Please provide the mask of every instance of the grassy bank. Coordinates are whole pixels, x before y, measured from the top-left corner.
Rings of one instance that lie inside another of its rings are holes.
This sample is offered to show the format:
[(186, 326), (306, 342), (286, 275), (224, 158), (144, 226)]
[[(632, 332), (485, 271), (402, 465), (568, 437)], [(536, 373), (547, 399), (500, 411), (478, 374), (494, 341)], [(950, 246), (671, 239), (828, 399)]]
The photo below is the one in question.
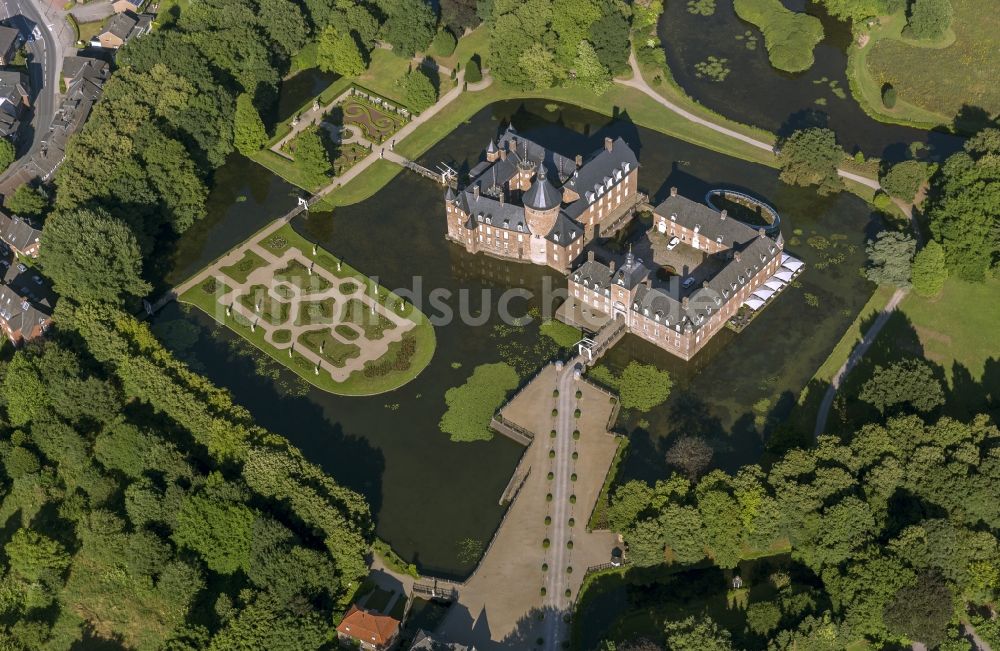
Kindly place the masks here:
[[(905, 16), (901, 13), (879, 19), (881, 23), (868, 32), (869, 42), (863, 49), (855, 43), (849, 48), (848, 75), (854, 95), (866, 112), (876, 119), (924, 128), (942, 125), (951, 126), (965, 106), (983, 109), (990, 114), (1000, 113), (1000, 86), (996, 85), (994, 71), (1000, 67), (1000, 50), (995, 45), (995, 35), (1000, 27), (1000, 13), (982, 11), (982, 6), (974, 0), (952, 0), (954, 15), (950, 32), (938, 41), (918, 41), (904, 37)], [(898, 99), (894, 109), (887, 108), (882, 104), (881, 89), (887, 82), (897, 90)]]

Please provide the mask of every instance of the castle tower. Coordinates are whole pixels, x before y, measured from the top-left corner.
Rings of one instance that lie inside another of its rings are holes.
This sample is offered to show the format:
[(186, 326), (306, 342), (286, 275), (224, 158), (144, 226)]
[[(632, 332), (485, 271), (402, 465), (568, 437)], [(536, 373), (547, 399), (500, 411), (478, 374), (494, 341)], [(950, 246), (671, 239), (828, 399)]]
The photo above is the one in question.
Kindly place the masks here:
[(523, 196), (523, 204), (527, 225), (532, 234), (537, 237), (544, 237), (551, 232), (557, 220), (561, 204), (561, 194), (551, 183), (547, 181), (545, 164), (541, 164), (533, 183)]

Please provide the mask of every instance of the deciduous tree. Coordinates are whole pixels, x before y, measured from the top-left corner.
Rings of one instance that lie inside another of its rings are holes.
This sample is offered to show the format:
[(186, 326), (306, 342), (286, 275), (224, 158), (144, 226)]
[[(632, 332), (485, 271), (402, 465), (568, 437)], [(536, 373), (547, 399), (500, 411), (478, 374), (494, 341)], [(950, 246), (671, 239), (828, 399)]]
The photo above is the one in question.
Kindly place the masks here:
[(438, 98), (438, 91), (422, 67), (418, 67), (408, 73), (403, 82), (403, 86), (407, 102), (411, 109), (418, 113), (423, 111), (435, 103)]
[(12, 194), (5, 197), (4, 201), (5, 205), (8, 209), (16, 214), (31, 217), (35, 217), (40, 215), (48, 209), (49, 205), (48, 197), (39, 190), (27, 184), (23, 184), (16, 189)]
[(843, 157), (843, 151), (837, 143), (835, 133), (829, 129), (817, 128), (810, 128), (795, 132), (782, 143), (778, 158), (781, 169), (781, 179), (788, 184), (806, 186), (817, 185), (819, 193), (824, 195), (841, 189), (843, 184), (836, 170)]
[(919, 295), (925, 297), (933, 297), (938, 295), (941, 291), (947, 278), (947, 270), (944, 251), (940, 244), (935, 240), (930, 240), (921, 250), (917, 252), (913, 260), (911, 278), (914, 291)]
[(249, 94), (243, 93), (237, 99), (236, 109), (234, 119), (234, 143), (239, 152), (248, 156), (260, 150), (267, 141), (267, 134), (263, 123), (258, 112), (254, 106)]
[(860, 399), (873, 405), (883, 413), (901, 405), (907, 405), (920, 412), (928, 412), (944, 404), (944, 392), (940, 380), (936, 378), (931, 368), (927, 363), (917, 359), (908, 359), (891, 363), (888, 367), (877, 366), (871, 378), (865, 382), (859, 395)]
[(690, 481), (695, 482), (700, 475), (706, 470), (711, 462), (713, 454), (712, 448), (703, 438), (694, 436), (680, 436), (666, 452), (666, 460), (668, 464), (673, 465), (683, 470)]
[(909, 234), (885, 230), (878, 233), (875, 239), (869, 242), (866, 247), (866, 251), (869, 261), (865, 272), (868, 279), (880, 285), (890, 285), (901, 288), (910, 288), (911, 274), (911, 265), (916, 248), (916, 243)]
[(337, 73), (342, 76), (356, 76), (365, 71), (365, 62), (355, 40), (350, 33), (343, 33), (332, 25), (327, 27), (321, 32), (318, 43), (317, 62), (321, 70)]
[(45, 244), (41, 251), (41, 258), (57, 290), (64, 296), (77, 301), (98, 301), (119, 304), (127, 297), (144, 296), (152, 288), (142, 277), (142, 257), (137, 238), (126, 224), (101, 210), (78, 209), (55, 213), (47, 220), (43, 233)]

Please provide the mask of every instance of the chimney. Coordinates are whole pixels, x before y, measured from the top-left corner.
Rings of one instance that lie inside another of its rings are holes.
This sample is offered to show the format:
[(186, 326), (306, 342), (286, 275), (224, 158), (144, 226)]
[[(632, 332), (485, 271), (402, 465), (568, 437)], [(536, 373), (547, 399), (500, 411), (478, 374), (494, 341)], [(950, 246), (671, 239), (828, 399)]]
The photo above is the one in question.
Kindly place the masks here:
[(723, 209), (720, 214), (720, 219), (722, 220), (726, 220), (727, 218), (727, 209)]
[(672, 197), (676, 197), (678, 193), (677, 186), (676, 188), (675, 186), (670, 188), (670, 196)]
[(501, 160), (505, 160), (506, 159), (507, 151), (503, 149), (502, 148), (499, 152), (499, 156)]
[(595, 259), (595, 253), (592, 249), (587, 252), (587, 261), (592, 263)]
[(682, 308), (686, 310), (689, 308), (689, 299), (686, 295), (682, 300)]
[(582, 167), (583, 161), (583, 157), (581, 154), (577, 154), (575, 158), (575, 163), (577, 168), (578, 168)]
[(615, 270), (615, 261), (611, 260), (608, 265), (609, 267), (610, 272), (613, 274)]
[(473, 186), (473, 191), (474, 197), (477, 201), (478, 200), (480, 196), (480, 188), (478, 184)]
[(611, 138), (609, 137), (605, 137), (604, 142), (604, 146), (607, 151), (610, 152), (613, 150), (613, 142)]

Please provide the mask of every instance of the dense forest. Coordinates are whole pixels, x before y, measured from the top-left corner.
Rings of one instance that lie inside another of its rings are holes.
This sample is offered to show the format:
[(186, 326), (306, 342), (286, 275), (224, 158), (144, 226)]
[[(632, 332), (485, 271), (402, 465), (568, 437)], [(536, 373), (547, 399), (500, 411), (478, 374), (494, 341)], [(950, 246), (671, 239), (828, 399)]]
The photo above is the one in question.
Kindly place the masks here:
[[(843, 648), (844, 643), (863, 638), (884, 644), (905, 639), (922, 641), (932, 648), (946, 641), (950, 625), (969, 605), (993, 603), (1000, 589), (1000, 512), (995, 489), (1000, 480), (1000, 431), (985, 415), (965, 424), (945, 417), (931, 424), (911, 415), (891, 418), (884, 424), (868, 424), (848, 438), (822, 436), (814, 448), (789, 450), (766, 471), (753, 464), (732, 475), (716, 470), (693, 482), (677, 474), (652, 486), (638, 481), (627, 482), (615, 491), (608, 518), (613, 529), (624, 532), (633, 563), (639, 566), (671, 562), (691, 565), (707, 558), (722, 568), (734, 568), (741, 559), (791, 548), (792, 557), (815, 575), (816, 586), (789, 585), (777, 600), (749, 604), (748, 615), (764, 618), (754, 629), (775, 641), (776, 648)], [(823, 635), (840, 642), (822, 647)], [(671, 649), (692, 649), (697, 647), (672, 645)], [(827, 623), (815, 628), (816, 619)]]

